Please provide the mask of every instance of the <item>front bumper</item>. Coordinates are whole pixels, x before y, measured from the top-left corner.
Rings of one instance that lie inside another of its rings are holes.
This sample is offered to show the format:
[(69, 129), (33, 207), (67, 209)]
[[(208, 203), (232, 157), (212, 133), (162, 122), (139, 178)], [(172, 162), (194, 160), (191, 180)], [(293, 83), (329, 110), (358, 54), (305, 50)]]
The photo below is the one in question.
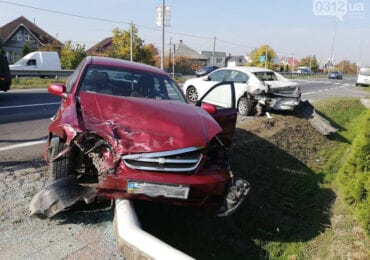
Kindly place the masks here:
[[(124, 198), (131, 199), (139, 199), (155, 201), (162, 201), (170, 204), (196, 206), (216, 206), (220, 204), (229, 186), (232, 181), (232, 177), (229, 169), (213, 169), (204, 170), (193, 175), (141, 171), (130, 169), (121, 164), (115, 174), (99, 176), (98, 195), (110, 199)], [(188, 193), (186, 197), (181, 196), (174, 196), (173, 192), (166, 195), (166, 191), (161, 191), (161, 185), (163, 185), (163, 189), (176, 191), (177, 186), (179, 192), (184, 192), (184, 187), (188, 187)], [(132, 189), (134, 183), (139, 183), (141, 188), (137, 189)], [(146, 187), (140, 184), (147, 183)]]

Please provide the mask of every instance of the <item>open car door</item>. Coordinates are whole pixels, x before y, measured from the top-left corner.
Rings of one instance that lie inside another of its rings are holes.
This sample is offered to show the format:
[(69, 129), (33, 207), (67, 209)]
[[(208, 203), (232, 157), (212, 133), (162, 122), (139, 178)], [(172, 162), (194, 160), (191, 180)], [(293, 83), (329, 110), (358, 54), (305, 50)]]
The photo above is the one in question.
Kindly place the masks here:
[(219, 123), (223, 130), (218, 136), (225, 146), (231, 146), (233, 136), (235, 131), (237, 115), (237, 111), (235, 103), (236, 102), (235, 93), (235, 89), (234, 82), (221, 82), (216, 84), (212, 87), (197, 101), (196, 105), (201, 107), (211, 114), (215, 120)]

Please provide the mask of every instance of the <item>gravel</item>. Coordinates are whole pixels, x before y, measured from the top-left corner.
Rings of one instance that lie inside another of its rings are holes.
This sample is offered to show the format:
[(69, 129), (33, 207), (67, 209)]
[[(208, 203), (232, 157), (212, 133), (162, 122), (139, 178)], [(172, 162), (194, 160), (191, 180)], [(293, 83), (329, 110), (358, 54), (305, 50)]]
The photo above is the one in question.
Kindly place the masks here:
[(70, 211), (60, 214), (54, 218), (44, 220), (29, 217), (29, 203), (33, 195), (37, 193), (47, 183), (47, 166), (42, 160), (28, 163), (15, 165), (7, 165), (0, 167), (0, 192), (1, 196), (0, 207), (0, 259), (7, 259), (123, 259), (120, 254), (117, 248), (112, 226), (113, 214), (113, 210), (108, 203), (102, 203), (98, 206), (90, 207), (80, 204), (74, 207)]

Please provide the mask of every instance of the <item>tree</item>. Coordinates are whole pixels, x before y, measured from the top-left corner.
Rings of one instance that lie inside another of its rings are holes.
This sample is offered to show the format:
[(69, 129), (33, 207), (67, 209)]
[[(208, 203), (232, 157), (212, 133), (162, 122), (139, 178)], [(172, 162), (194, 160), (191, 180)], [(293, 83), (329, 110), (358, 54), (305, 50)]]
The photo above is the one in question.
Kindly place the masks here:
[(68, 42), (65, 42), (64, 46), (60, 53), (61, 65), (63, 69), (75, 69), (82, 60), (82, 59), (86, 57), (85, 46), (83, 45), (78, 44), (74, 45), (71, 41), (66, 41)]
[(335, 69), (344, 72), (342, 73), (352, 74), (356, 74), (357, 72), (357, 64), (355, 63), (351, 63), (350, 61), (346, 60), (342, 60), (342, 61), (335, 65)]
[[(264, 56), (266, 60), (267, 66), (267, 68), (271, 69), (274, 67), (273, 60), (276, 56), (276, 54), (274, 50), (268, 45), (264, 45), (251, 51), (250, 55), (252, 60), (251, 65), (254, 66), (261, 67), (265, 67), (265, 61), (261, 61), (261, 57)], [(267, 52), (267, 56), (266, 58), (266, 54)]]
[(31, 47), (29, 43), (27, 42), (25, 43), (24, 44), (22, 50), (22, 55), (24, 56), (31, 52)]
[(317, 72), (319, 65), (317, 60), (315, 56), (314, 55), (312, 56), (307, 56), (301, 59), (299, 65), (300, 66), (304, 67), (308, 67), (310, 68), (312, 72)]
[[(151, 65), (155, 64), (154, 58), (158, 53), (157, 49), (151, 44), (145, 45), (143, 40), (138, 36), (138, 29), (133, 24), (132, 32), (132, 36), (133, 42), (132, 46), (133, 52), (133, 61), (135, 61)], [(112, 42), (113, 48), (110, 54), (110, 56), (123, 59), (130, 60), (130, 40), (131, 32), (127, 30), (121, 30), (118, 28), (113, 29), (113, 37)]]
[(39, 51), (55, 51), (59, 53), (61, 52), (62, 46), (61, 46), (54, 42), (52, 42), (38, 48)]

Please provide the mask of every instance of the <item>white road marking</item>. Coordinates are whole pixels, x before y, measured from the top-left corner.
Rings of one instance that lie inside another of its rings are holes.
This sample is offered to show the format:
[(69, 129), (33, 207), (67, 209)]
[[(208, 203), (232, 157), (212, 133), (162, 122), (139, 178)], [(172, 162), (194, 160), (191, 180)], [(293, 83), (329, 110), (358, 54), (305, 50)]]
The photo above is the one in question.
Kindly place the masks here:
[(58, 105), (61, 103), (59, 102), (54, 102), (52, 103), (48, 103), (34, 104), (24, 105), (14, 106), (10, 106), (0, 107), (0, 109), (18, 108), (31, 107), (43, 106), (52, 105)]
[(0, 147), (0, 152), (5, 151), (6, 151), (19, 148), (31, 146), (41, 144), (46, 143), (46, 140), (44, 139), (42, 140), (34, 141), (30, 142), (22, 143), (17, 144), (3, 147)]
[(317, 92), (305, 92), (307, 93), (302, 93), (302, 95), (306, 95), (315, 94)]

